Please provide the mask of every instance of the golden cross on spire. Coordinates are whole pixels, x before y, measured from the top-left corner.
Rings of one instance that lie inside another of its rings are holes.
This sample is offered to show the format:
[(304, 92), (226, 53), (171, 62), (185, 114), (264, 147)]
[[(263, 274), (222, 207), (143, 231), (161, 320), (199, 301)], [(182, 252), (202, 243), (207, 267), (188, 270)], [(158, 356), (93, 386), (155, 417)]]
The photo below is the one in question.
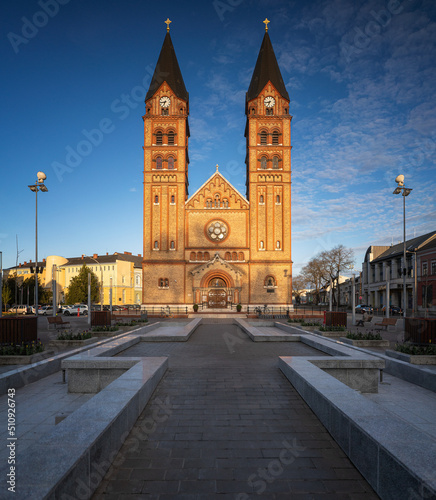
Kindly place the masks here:
[(268, 24), (271, 22), (266, 18), (263, 22), (265, 25), (265, 30), (267, 33), (268, 29)]
[(165, 24), (167, 24), (167, 32), (171, 31), (170, 30), (170, 27), (169, 26), (172, 21), (168, 20), (170, 19), (168, 17), (167, 20), (166, 19)]
[(219, 166), (217, 163), (216, 168), (216, 172), (218, 172)]

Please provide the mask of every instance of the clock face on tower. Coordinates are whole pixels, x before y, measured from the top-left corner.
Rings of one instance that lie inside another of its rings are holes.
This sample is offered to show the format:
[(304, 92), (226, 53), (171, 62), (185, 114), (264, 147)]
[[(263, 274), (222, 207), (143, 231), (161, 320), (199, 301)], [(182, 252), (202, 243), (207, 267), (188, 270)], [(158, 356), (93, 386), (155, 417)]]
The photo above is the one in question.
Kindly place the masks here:
[(272, 108), (274, 106), (275, 102), (275, 101), (274, 97), (270, 96), (269, 96), (264, 99), (264, 103), (267, 108)]
[(162, 108), (168, 108), (170, 106), (170, 102), (171, 102), (169, 97), (165, 96), (164, 96), (160, 98), (159, 102)]

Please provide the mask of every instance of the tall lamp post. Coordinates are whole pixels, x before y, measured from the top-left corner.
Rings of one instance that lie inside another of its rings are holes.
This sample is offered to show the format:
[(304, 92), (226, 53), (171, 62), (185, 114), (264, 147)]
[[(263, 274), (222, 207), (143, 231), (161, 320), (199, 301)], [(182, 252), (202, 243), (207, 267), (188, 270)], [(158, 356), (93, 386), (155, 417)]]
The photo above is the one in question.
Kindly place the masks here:
[(28, 186), (31, 191), (35, 193), (36, 197), (35, 214), (35, 314), (38, 318), (38, 254), (38, 229), (37, 206), (38, 208), (37, 199), (37, 195), (38, 191), (47, 192), (48, 190), (44, 183), (46, 179), (46, 175), (42, 172), (37, 172), (37, 181), (32, 185)]
[(406, 262), (406, 229), (405, 206), (405, 198), (411, 193), (412, 189), (410, 188), (406, 188), (404, 184), (404, 175), (398, 175), (395, 180), (397, 184), (396, 188), (393, 192), (393, 194), (402, 194), (403, 198), (403, 267), (402, 271), (403, 277), (403, 317), (406, 318), (407, 299), (406, 292), (406, 275), (407, 271)]
[[(94, 258), (89, 256), (84, 256), (93, 260), (99, 265), (100, 269), (101, 281), (100, 300), (100, 310), (103, 311), (104, 289), (103, 286), (103, 269), (101, 263), (99, 263), (97, 259)], [(88, 314), (90, 314), (90, 311), (88, 311)]]

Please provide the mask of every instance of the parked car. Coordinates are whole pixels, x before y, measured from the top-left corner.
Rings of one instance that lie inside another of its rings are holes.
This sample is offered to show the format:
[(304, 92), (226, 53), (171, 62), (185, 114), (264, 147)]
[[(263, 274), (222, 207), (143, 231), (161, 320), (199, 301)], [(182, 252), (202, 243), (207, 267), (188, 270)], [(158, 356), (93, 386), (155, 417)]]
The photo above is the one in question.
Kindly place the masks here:
[(10, 308), (8, 312), (14, 313), (17, 314), (21, 314), (25, 315), (29, 313), (30, 313), (30, 307), (29, 307), (26, 305), (17, 305), (19, 306), (14, 306)]
[(86, 305), (80, 304), (79, 305), (75, 305), (68, 307), (63, 310), (63, 314), (66, 316), (75, 315), (87, 315), (88, 313), (88, 308)]
[[(395, 315), (396, 314), (400, 315), (404, 312), (403, 311), (400, 307), (396, 306), (390, 306), (389, 311), (391, 315)], [(386, 307), (385, 305), (382, 309), (383, 312), (386, 312)]]
[(47, 316), (48, 315), (53, 315), (53, 307), (51, 306), (43, 306), (38, 310), (38, 314), (41, 315)]
[(360, 313), (363, 314), (364, 312), (371, 313), (373, 312), (373, 307), (369, 305), (362, 304), (358, 304), (360, 305), (356, 306), (355, 311), (356, 313)]

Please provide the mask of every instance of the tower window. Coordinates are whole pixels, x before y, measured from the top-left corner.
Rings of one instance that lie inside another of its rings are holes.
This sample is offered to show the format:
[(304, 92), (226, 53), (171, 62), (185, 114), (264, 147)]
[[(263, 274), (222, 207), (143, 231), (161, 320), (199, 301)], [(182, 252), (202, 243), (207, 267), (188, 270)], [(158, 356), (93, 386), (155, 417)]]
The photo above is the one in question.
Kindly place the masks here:
[(167, 108), (161, 108), (161, 112), (162, 116), (168, 116), (169, 114), (169, 109)]
[(279, 133), (278, 131), (274, 131), (272, 135), (272, 144), (274, 145), (278, 145), (279, 143)]
[(155, 195), (154, 203), (157, 204), (159, 204), (159, 199), (158, 195)]
[(173, 204), (175, 204), (175, 195), (171, 195), (171, 199), (170, 203)]
[(262, 250), (266, 249), (264, 247), (264, 241), (260, 241), (259, 249)]
[(281, 202), (280, 195), (276, 195), (276, 204), (281, 204)]
[(273, 108), (266, 108), (266, 115), (273, 115)]
[(273, 159), (273, 169), (278, 169), (279, 167), (279, 158), (276, 156), (274, 156)]
[(279, 240), (277, 240), (276, 245), (276, 250), (280, 250), (281, 248), (281, 244)]
[(263, 145), (267, 145), (267, 133), (266, 131), (262, 131), (260, 134), (260, 144)]
[(267, 276), (264, 281), (264, 287), (268, 288), (272, 288), (276, 286), (276, 281), (274, 277), (272, 276)]
[(170, 246), (170, 250), (175, 250), (175, 242), (173, 241), (171, 241)]
[(264, 155), (261, 159), (261, 169), (267, 169), (267, 159)]
[(168, 145), (174, 145), (175, 141), (175, 135), (173, 131), (169, 131), (168, 134)]
[(174, 159), (173, 157), (169, 157), (168, 160), (168, 169), (174, 169)]
[(156, 131), (156, 144), (158, 145), (162, 145), (163, 143), (163, 135), (162, 131), (158, 131), (157, 133)]
[(262, 204), (264, 204), (264, 196), (262, 195), (260, 195), (259, 199), (259, 203)]
[(157, 240), (154, 242), (154, 250), (159, 250), (159, 244)]
[(157, 157), (156, 160), (156, 169), (162, 169), (162, 157)]

